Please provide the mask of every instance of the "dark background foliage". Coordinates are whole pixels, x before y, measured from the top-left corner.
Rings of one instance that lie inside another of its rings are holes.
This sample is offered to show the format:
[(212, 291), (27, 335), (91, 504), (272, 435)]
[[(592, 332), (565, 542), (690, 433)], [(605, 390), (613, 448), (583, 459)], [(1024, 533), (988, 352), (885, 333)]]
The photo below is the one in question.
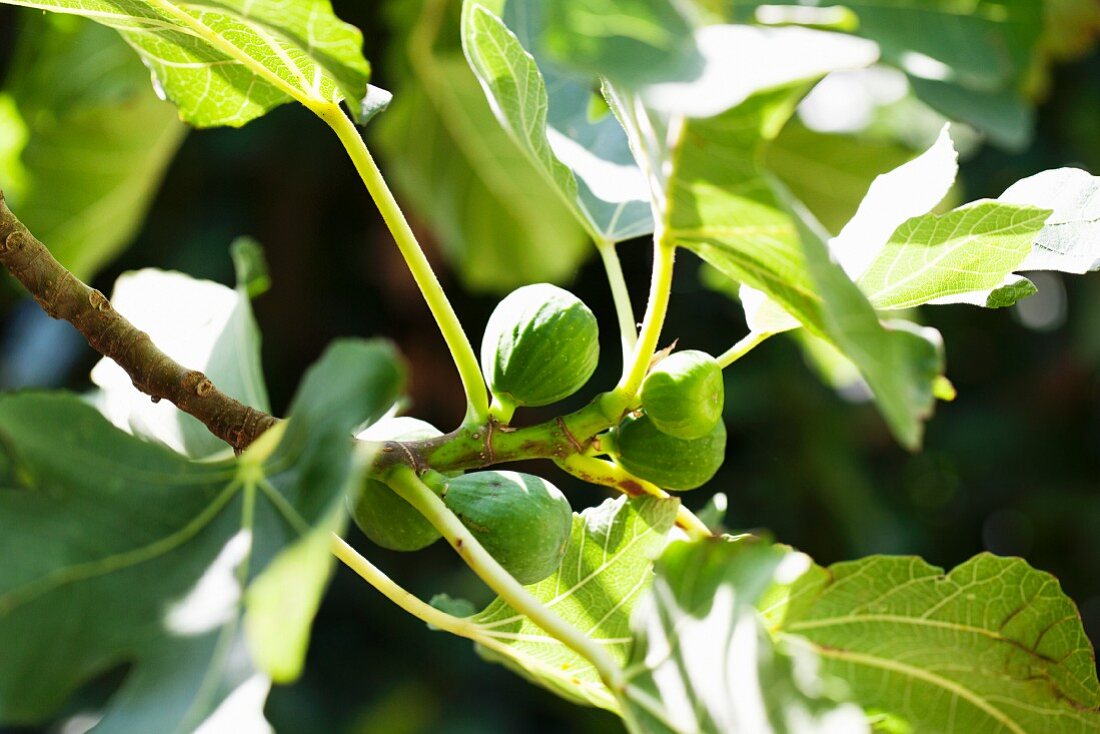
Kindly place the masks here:
[[(1056, 575), (1079, 605), (1090, 636), (1100, 639), (1100, 275), (1068, 279), (1053, 274), (1024, 308), (1031, 312), (987, 311), (961, 306), (927, 310), (923, 317), (946, 337), (949, 375), (960, 393), (955, 403), (939, 404), (922, 452), (910, 455), (894, 444), (872, 405), (848, 403), (818, 381), (791, 339), (775, 339), (727, 371), (727, 416), (730, 438), (726, 467), (708, 487), (685, 497), (696, 508), (715, 490), (728, 494), (730, 527), (762, 529), (828, 563), (874, 553), (918, 554), (949, 567), (982, 550), (1019, 556)], [(336, 140), (305, 111), (288, 106), (240, 130), (194, 131), (186, 140), (133, 247), (94, 281), (106, 291), (121, 271), (152, 265), (230, 283), (233, 274), (226, 245), (238, 234), (252, 235), (265, 245), (275, 287), (256, 302), (268, 380), (277, 411), (284, 407), (303, 370), (336, 335), (384, 335), (396, 341), (412, 365), (412, 413), (448, 428), (462, 416), (461, 390), (439, 335), (379, 218)], [(610, 731), (618, 726), (609, 715), (570, 706), (477, 657), (467, 642), (427, 630), (346, 571), (339, 571), (320, 613), (305, 675), (299, 683), (272, 693), (268, 717), (280, 732), (416, 733)], [(964, 198), (997, 196), (1009, 183), (1043, 169), (1071, 165), (1100, 172), (1100, 53), (1055, 70), (1052, 87), (1039, 107), (1035, 141), (1023, 152), (1009, 153), (987, 146), (963, 164)], [(5, 279), (0, 337), (0, 387), (64, 386), (82, 390), (95, 357), (66, 325), (51, 323)], [(745, 332), (737, 304), (701, 285), (696, 261), (684, 254), (676, 278), (673, 306), (663, 339), (718, 352)], [(412, 556), (385, 552), (356, 537), (365, 553), (423, 597), (444, 590), (482, 599), (486, 594), (442, 546)], [(612, 305), (599, 264), (590, 259), (569, 285), (603, 320), (605, 362), (579, 401), (612, 382), (619, 368)], [(340, 15), (366, 30), (368, 58), (376, 60), (375, 83), (386, 87), (387, 33), (376, 3), (335, 2)], [(436, 264), (460, 315), (476, 341), (497, 296), (464, 292), (440, 261)], [(648, 278), (648, 247), (640, 242), (621, 247), (627, 273), (640, 312)], [(84, 690), (72, 711), (93, 708), (121, 679), (118, 671)], [(554, 473), (579, 509), (603, 496)], [(16, 12), (0, 10), (0, 66), (14, 32)], [(431, 232), (422, 231), (424, 245), (437, 257)]]

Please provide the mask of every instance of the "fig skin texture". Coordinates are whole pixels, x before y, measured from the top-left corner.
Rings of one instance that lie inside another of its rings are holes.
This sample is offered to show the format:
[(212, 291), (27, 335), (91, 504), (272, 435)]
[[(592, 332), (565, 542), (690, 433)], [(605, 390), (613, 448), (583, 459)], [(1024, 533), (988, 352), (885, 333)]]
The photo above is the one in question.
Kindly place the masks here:
[[(358, 491), (348, 495), (349, 511), (355, 523), (371, 541), (384, 548), (397, 551), (417, 551), (429, 546), (441, 537), (440, 533), (413, 507), (382, 482), (374, 479), (365, 479)], [(396, 417), (381, 420), (358, 434), (357, 439), (375, 441), (400, 440), (417, 440), (437, 437), (444, 434), (428, 423), (411, 417)]]
[(687, 350), (674, 353), (657, 364), (644, 380), (641, 395), (643, 408), (656, 427), (668, 435), (683, 439), (697, 439), (708, 435), (721, 420), (724, 401), (724, 382), (721, 367), (711, 355), (696, 350)]
[(572, 529), (573, 515), (567, 499), (556, 487), (541, 477), (510, 471), (485, 471), (466, 474), (446, 482), (442, 495), (443, 500), (495, 560), (522, 584), (527, 585), (543, 580), (557, 570), (564, 555)]
[(482, 369), (492, 394), (503, 404), (513, 406), (545, 406), (566, 398), (583, 387), (595, 370), (599, 359), (598, 323), (595, 317), (585, 304), (568, 291), (549, 284), (541, 283), (521, 287), (504, 298), (498, 305), (489, 319), (481, 346)]
[(621, 423), (615, 435), (613, 455), (620, 465), (632, 474), (666, 489), (684, 491), (698, 488), (710, 480), (717, 472), (725, 459), (726, 432), (724, 424), (720, 420), (706, 436), (696, 439), (680, 439), (660, 431), (647, 415), (628, 418)]

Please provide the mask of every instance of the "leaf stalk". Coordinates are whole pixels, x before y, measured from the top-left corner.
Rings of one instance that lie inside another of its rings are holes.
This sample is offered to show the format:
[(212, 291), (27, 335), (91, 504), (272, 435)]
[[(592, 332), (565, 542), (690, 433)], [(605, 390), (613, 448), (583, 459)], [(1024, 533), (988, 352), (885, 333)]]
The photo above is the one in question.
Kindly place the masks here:
[(316, 112), (337, 134), (389, 229), (442, 334), (456, 366), (467, 400), (465, 425), (484, 423), (490, 414), (486, 387), (475, 352), (458, 318), (416, 237), (369, 151), (358, 129), (337, 105), (326, 108), (316, 108)]

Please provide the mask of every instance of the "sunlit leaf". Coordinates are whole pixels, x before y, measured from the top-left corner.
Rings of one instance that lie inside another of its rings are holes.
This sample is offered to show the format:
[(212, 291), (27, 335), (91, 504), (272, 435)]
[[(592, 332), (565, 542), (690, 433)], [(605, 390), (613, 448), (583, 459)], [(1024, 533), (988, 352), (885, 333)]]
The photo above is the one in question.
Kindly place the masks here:
[(1093, 653), (1076, 610), (1052, 576), (1032, 569), (1023, 560), (982, 554), (944, 574), (943, 570), (912, 557), (875, 557), (815, 569), (797, 581), (786, 596), (763, 611), (782, 638), (811, 647), (821, 659), (824, 672), (843, 676), (858, 704), (890, 714), (914, 732), (975, 733), (981, 732), (1058, 733), (1100, 732), (1100, 688), (1097, 684)]
[(537, 62), (516, 34), (521, 31), (533, 43), (537, 37), (541, 4), (532, 2), (507, 3), (518, 29), (515, 33), (489, 8), (475, 0), (465, 0), (463, 16), (463, 45), (469, 63), (480, 81), (496, 116), (595, 239), (616, 242), (652, 232), (652, 218), (648, 205), (649, 194), (644, 176), (631, 157), (625, 134), (612, 114), (593, 121), (587, 116), (591, 91), (542, 60), (548, 76), (544, 77)]
[(810, 566), (810, 560), (802, 554), (754, 540), (717, 539), (706, 543), (672, 543), (657, 563), (654, 584), (635, 610), (632, 621), (636, 641), (626, 673), (625, 716), (630, 731), (648, 734), (679, 734), (687, 731), (700, 734), (848, 734), (870, 731), (861, 708), (848, 704), (838, 704), (815, 673), (813, 655), (791, 655), (784, 646), (774, 644), (761, 622), (755, 604), (774, 583), (790, 583)]
[(55, 12), (80, 15), (117, 30), (151, 70), (155, 86), (178, 106), (181, 118), (195, 126), (241, 125), (292, 99), (316, 108), (346, 102), (357, 117), (366, 92), (369, 68), (361, 53), (362, 34), (334, 16), (329, 0), (209, 0), (205, 2), (184, 2), (180, 0), (1, 0), (6, 3)]
[[(1003, 307), (1034, 292), (1033, 284), (1014, 274), (1028, 256), (1051, 210), (992, 201), (976, 201), (940, 215), (926, 212), (947, 196), (957, 171), (957, 157), (946, 127), (935, 144), (920, 156), (875, 179), (854, 216), (828, 244), (831, 253), (878, 310), (900, 310), (928, 303), (968, 303), (990, 307)], [(779, 331), (795, 327), (797, 322), (778, 313), (775, 304), (746, 288), (741, 292), (749, 321), (755, 330)]]
[(978, 201), (942, 215), (927, 215), (910, 220), (897, 229), (877, 257), (860, 277), (858, 283), (873, 305), (880, 309), (903, 309), (962, 294), (999, 288), (1013, 270), (1017, 269), (1028, 255), (1051, 210), (1032, 207), (1007, 205), (992, 201)]
[(1100, 178), (1079, 169), (1063, 168), (1045, 171), (1017, 182), (1008, 188), (998, 199), (1002, 202), (1035, 206), (1054, 210), (1037, 239), (1034, 249), (1019, 269), (1023, 271), (1036, 270), (1052, 270), (1079, 274), (1100, 269)]

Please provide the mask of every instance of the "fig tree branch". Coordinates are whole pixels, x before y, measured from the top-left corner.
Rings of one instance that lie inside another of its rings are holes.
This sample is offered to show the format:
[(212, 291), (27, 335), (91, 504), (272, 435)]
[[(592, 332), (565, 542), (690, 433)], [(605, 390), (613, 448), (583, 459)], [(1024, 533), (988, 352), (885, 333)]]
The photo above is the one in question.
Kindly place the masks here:
[(158, 349), (146, 333), (138, 329), (116, 311), (102, 293), (84, 284), (55, 259), (44, 244), (34, 237), (9, 209), (0, 190), (0, 261), (52, 318), (68, 321), (82, 334), (93, 349), (116, 362), (130, 377), (135, 387), (155, 401), (165, 399), (200, 421), (215, 435), (240, 452), (277, 421), (273, 416), (245, 405), (219, 391), (203, 373), (185, 368)]

